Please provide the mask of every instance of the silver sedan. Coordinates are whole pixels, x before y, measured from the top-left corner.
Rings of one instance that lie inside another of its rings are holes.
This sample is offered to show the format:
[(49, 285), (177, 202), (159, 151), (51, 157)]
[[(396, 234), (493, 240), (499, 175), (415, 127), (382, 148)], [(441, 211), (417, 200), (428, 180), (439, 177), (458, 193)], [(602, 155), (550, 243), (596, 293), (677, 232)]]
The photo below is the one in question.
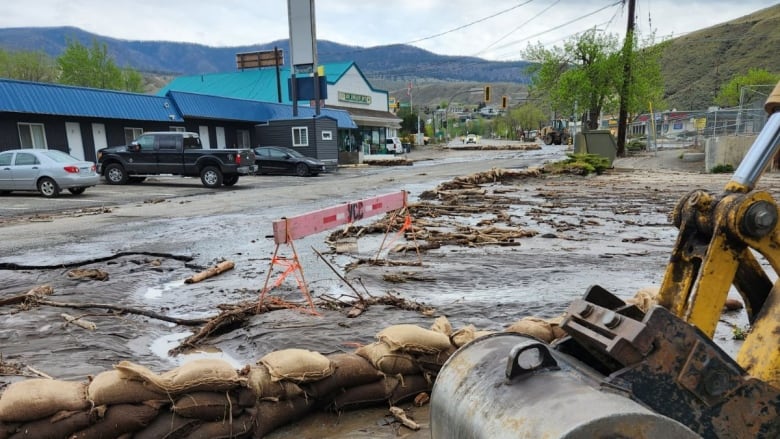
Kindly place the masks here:
[(88, 188), (98, 184), (100, 178), (96, 171), (95, 163), (80, 160), (65, 153), (57, 150), (33, 149), (20, 149), (0, 152), (0, 194), (8, 193), (14, 191), (36, 191), (47, 197), (57, 197), (62, 189), (66, 189), (76, 196), (82, 193)]

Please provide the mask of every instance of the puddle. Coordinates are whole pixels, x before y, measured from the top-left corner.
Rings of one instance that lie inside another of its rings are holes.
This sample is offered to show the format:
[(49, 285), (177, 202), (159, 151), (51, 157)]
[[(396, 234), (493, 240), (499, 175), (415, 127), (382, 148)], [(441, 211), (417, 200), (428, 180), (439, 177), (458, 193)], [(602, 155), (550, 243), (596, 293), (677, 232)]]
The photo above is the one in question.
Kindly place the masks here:
[(153, 300), (162, 298), (164, 294), (169, 292), (184, 285), (184, 279), (178, 280), (166, 283), (159, 286), (152, 287), (148, 287), (144, 294), (143, 298)]
[(239, 360), (225, 353), (214, 347), (204, 347), (172, 357), (167, 354), (170, 350), (178, 346), (180, 342), (191, 335), (191, 332), (184, 332), (165, 335), (153, 340), (150, 346), (151, 352), (161, 358), (169, 361), (179, 366), (189, 361), (197, 359), (218, 359), (226, 361), (232, 365), (235, 369), (242, 369), (248, 362)]

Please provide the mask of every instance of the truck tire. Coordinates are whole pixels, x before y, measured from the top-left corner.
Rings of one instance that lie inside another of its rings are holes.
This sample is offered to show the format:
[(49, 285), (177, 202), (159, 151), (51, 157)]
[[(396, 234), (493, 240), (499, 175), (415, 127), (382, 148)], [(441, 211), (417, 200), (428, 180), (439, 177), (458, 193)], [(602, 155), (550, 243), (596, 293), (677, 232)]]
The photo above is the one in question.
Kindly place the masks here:
[(546, 145), (551, 145), (553, 142), (553, 137), (550, 135), (548, 134), (544, 136), (543, 141), (545, 144)]
[(223, 182), (223, 176), (221, 171), (217, 167), (213, 166), (205, 166), (201, 171), (200, 176), (202, 183), (205, 187), (212, 188), (217, 188), (221, 186)]
[(128, 180), (128, 176), (122, 165), (116, 163), (112, 163), (106, 167), (104, 174), (106, 180), (108, 184), (117, 185), (126, 184)]
[(229, 187), (234, 185), (238, 182), (239, 178), (239, 174), (230, 174), (232, 175), (228, 175), (224, 176), (223, 181), (223, 185)]

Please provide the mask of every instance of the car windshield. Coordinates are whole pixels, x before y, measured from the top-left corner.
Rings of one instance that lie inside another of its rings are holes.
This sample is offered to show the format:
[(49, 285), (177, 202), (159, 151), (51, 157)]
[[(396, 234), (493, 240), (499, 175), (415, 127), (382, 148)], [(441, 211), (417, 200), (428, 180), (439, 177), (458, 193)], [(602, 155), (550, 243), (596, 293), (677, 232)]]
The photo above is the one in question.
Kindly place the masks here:
[(46, 150), (41, 152), (43, 155), (56, 162), (63, 163), (69, 163), (78, 162), (79, 160), (63, 152), (56, 150)]

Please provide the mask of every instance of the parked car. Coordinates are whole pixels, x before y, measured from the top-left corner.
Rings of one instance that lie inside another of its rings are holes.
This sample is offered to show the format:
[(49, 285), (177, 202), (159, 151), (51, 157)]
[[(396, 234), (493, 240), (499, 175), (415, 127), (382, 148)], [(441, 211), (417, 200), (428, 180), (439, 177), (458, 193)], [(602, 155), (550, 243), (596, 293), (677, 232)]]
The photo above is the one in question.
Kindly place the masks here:
[(404, 147), (399, 137), (387, 137), (385, 143), (386, 149), (388, 153), (399, 154), (404, 152)]
[(477, 142), (477, 136), (474, 134), (469, 134), (465, 137), (464, 142), (466, 144), (476, 144)]
[(81, 194), (89, 187), (99, 184), (100, 177), (96, 171), (96, 166), (93, 162), (83, 161), (57, 150), (39, 149), (20, 149), (0, 152), (0, 193), (4, 194), (14, 191), (36, 191), (47, 197), (57, 197), (62, 189), (66, 189), (75, 195)]
[(325, 171), (325, 163), (318, 159), (305, 156), (296, 150), (285, 147), (273, 146), (262, 146), (254, 148), (256, 159), (255, 163), (258, 167), (257, 173), (262, 174), (292, 174), (300, 176), (315, 176)]
[(240, 176), (253, 174), (256, 170), (254, 153), (249, 149), (204, 149), (197, 132), (148, 132), (141, 135), (128, 145), (99, 149), (98, 154), (99, 173), (104, 176), (108, 184), (141, 183), (147, 176), (166, 174), (179, 175), (187, 177), (199, 177), (204, 187), (215, 188), (222, 186), (234, 186), (238, 181)]

